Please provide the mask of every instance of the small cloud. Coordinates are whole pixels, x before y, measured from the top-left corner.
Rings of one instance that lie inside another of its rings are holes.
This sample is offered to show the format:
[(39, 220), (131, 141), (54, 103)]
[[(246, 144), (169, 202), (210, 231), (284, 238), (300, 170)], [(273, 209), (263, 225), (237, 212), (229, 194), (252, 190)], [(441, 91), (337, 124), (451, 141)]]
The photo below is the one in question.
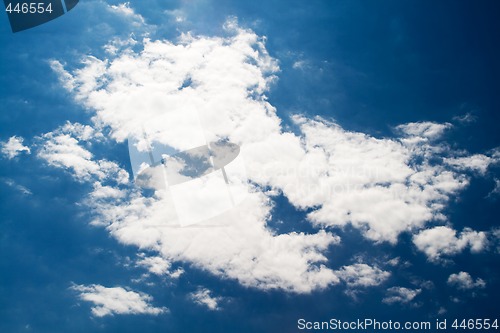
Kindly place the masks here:
[(134, 25), (138, 25), (138, 26), (146, 24), (145, 23), (145, 21), (142, 15), (136, 13), (130, 6), (130, 2), (127, 2), (116, 5), (111, 5), (108, 7), (110, 11), (127, 18), (131, 20)]
[(387, 297), (382, 300), (384, 303), (391, 304), (398, 303), (402, 304), (406, 304), (412, 301), (421, 291), (421, 289), (412, 289), (401, 287), (392, 287), (390, 288), (389, 288), (387, 293)]
[(127, 290), (121, 287), (108, 288), (100, 285), (92, 285), (88, 286), (80, 285), (73, 285), (70, 289), (79, 292), (79, 298), (85, 301), (93, 303), (92, 314), (97, 317), (102, 317), (107, 315), (122, 314), (147, 314), (156, 315), (167, 312), (168, 308), (158, 308), (151, 305), (152, 297), (146, 294)]
[(450, 286), (453, 286), (459, 289), (466, 290), (468, 290), (478, 288), (484, 288), (486, 285), (485, 281), (479, 278), (474, 281), (470, 274), (462, 271), (457, 274), (451, 274), (448, 279), (447, 282)]
[(464, 124), (472, 123), (476, 121), (477, 121), (477, 116), (470, 112), (467, 113), (462, 115), (458, 115), (452, 118), (455, 121)]
[(494, 187), (490, 193), (489, 193), (487, 197), (490, 198), (491, 198), (500, 194), (500, 179), (495, 179), (495, 183)]
[(412, 279), (412, 284), (420, 288), (420, 289), (424, 289), (431, 290), (435, 288), (435, 286), (433, 282), (429, 280), (422, 280), (417, 278), (413, 278), (415, 279)]
[(295, 69), (305, 70), (306, 69), (310, 66), (308, 62), (304, 60), (298, 60), (293, 63), (292, 68)]
[(390, 276), (390, 272), (384, 271), (377, 267), (372, 267), (366, 264), (359, 263), (348, 266), (344, 266), (339, 270), (335, 271), (335, 274), (341, 279), (350, 287), (367, 287), (380, 285), (382, 283)]
[(68, 121), (65, 125), (60, 128), (61, 132), (70, 134), (76, 138), (81, 141), (86, 141), (99, 139), (103, 139), (103, 134), (97, 131), (92, 127), (88, 125), (83, 125), (79, 123), (72, 123)]
[(463, 251), (465, 248), (470, 247), (471, 252), (476, 253), (483, 251), (487, 245), (487, 240), (486, 233), (474, 231), (470, 228), (466, 228), (457, 236), (457, 232), (453, 229), (446, 226), (439, 226), (434, 228), (425, 230), (414, 236), (413, 237), (413, 242), (419, 250), (425, 253), (431, 262), (441, 262), (443, 256), (449, 256), (457, 254)]
[(386, 261), (386, 264), (393, 267), (403, 268), (407, 268), (411, 266), (412, 264), (408, 261), (402, 261), (400, 257), (396, 257)]
[(104, 186), (99, 182), (95, 182), (93, 191), (90, 193), (90, 197), (95, 200), (104, 199), (113, 199), (118, 200), (122, 198), (126, 195), (125, 191), (109, 186)]
[(173, 10), (165, 10), (164, 13), (171, 17), (174, 21), (178, 23), (182, 23), (186, 21), (187, 17), (186, 13), (183, 10), (177, 9)]
[(163, 258), (158, 256), (148, 257), (144, 254), (140, 254), (141, 259), (137, 261), (137, 266), (146, 268), (151, 273), (160, 276), (168, 276), (174, 279), (179, 278), (184, 272), (183, 268), (179, 268), (174, 271), (171, 271), (171, 263), (167, 260)]
[(403, 124), (396, 127), (396, 129), (400, 131), (407, 136), (412, 137), (418, 137), (433, 140), (437, 139), (443, 135), (446, 130), (451, 128), (453, 124), (447, 123), (423, 122), (410, 122), (412, 123)]
[(211, 292), (209, 289), (205, 288), (201, 288), (197, 290), (197, 291), (190, 294), (190, 298), (196, 303), (203, 306), (206, 306), (208, 309), (213, 311), (220, 310), (219, 306), (219, 302), (224, 298), (220, 297), (215, 297), (211, 296)]
[(440, 315), (442, 315), (446, 313), (447, 311), (444, 307), (440, 307), (437, 314)]
[(28, 154), (31, 152), (29, 147), (23, 145), (23, 143), (24, 139), (21, 137), (13, 136), (12, 135), (7, 142), (0, 142), (0, 149), (1, 153), (9, 159), (11, 159), (15, 157), (24, 151)]

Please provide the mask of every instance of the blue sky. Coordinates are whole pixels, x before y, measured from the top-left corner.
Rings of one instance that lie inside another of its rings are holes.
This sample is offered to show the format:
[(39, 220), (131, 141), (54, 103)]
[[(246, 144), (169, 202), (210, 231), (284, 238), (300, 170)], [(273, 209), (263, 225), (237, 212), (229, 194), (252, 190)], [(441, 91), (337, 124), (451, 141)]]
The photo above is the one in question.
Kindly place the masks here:
[[(496, 296), (499, 292), (499, 236), (500, 156), (498, 59), (500, 5), (495, 2), (349, 1), (287, 2), (173, 1), (82, 1), (70, 12), (46, 24), (13, 35), (6, 14), (0, 22), (1, 49), (0, 184), (0, 332), (299, 332), (297, 321), (353, 320), (368, 318), (406, 322), (483, 318), (498, 319)], [(226, 166), (233, 206), (213, 215), (218, 208), (209, 198), (226, 198), (226, 184), (211, 188), (211, 195), (194, 203), (192, 188), (141, 187), (134, 180), (127, 139), (144, 144), (144, 137), (182, 152), (209, 141), (226, 140), (241, 146), (240, 158)], [(194, 213), (205, 218), (200, 222), (186, 222)]]

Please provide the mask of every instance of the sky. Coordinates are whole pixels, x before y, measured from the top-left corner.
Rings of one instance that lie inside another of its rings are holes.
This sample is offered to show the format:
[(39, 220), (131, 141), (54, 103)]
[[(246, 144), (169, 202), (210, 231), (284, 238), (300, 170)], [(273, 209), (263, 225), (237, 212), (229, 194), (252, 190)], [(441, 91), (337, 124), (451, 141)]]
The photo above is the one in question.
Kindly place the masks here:
[[(6, 13), (0, 21), (0, 197), (0, 332), (274, 332), (335, 331), (332, 327), (311, 330), (305, 323), (372, 319), (382, 322), (419, 323), (447, 320), (448, 332), (456, 319), (499, 319), (496, 296), (500, 293), (500, 187), (499, 74), (500, 4), (495, 1), (250, 1), (124, 1), (82, 0), (69, 12), (44, 24), (13, 34)], [(356, 327), (347, 331), (378, 331)]]

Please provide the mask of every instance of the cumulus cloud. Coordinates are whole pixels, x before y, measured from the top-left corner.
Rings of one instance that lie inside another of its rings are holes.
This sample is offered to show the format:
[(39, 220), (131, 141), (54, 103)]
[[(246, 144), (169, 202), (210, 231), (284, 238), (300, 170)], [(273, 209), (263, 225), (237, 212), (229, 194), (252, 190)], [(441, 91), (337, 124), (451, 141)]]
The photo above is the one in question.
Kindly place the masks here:
[(423, 138), (433, 140), (441, 137), (446, 130), (452, 127), (451, 123), (442, 123), (428, 122), (425, 121), (421, 122), (413, 122), (397, 126), (396, 129), (402, 132), (405, 136), (409, 137), (418, 138)]
[(373, 267), (362, 263), (357, 264), (347, 266), (343, 266), (340, 270), (335, 271), (338, 277), (346, 283), (350, 287), (364, 287), (377, 286), (384, 282), (390, 276), (390, 272), (384, 271), (377, 267)]
[(150, 273), (161, 276), (169, 276), (175, 279), (180, 277), (184, 272), (183, 268), (179, 268), (174, 271), (171, 271), (171, 263), (167, 260), (159, 256), (149, 256), (149, 257), (144, 254), (139, 255), (140, 258), (136, 264), (139, 267), (143, 267), (147, 269)]
[[(105, 159), (95, 161), (92, 153), (80, 144), (78, 138), (85, 140), (92, 137), (94, 130), (86, 126), (78, 124), (67, 124), (53, 132), (46, 133), (40, 138), (42, 142), (40, 149), (38, 151), (37, 156), (46, 161), (49, 165), (71, 171), (75, 178), (79, 180), (91, 180), (94, 176), (101, 180), (105, 179), (111, 176), (117, 179), (122, 183), (128, 183), (128, 173), (117, 165), (117, 163), (109, 161)], [(104, 190), (101, 186), (100, 191)]]
[(29, 147), (23, 145), (24, 138), (16, 136), (11, 136), (8, 141), (4, 142), (0, 142), (0, 149), (1, 153), (9, 159), (11, 159), (17, 156), (22, 152), (26, 152), (28, 155), (31, 152)]
[(126, 195), (126, 191), (119, 189), (115, 187), (105, 185), (103, 186), (100, 182), (96, 181), (94, 184), (94, 188), (92, 192), (90, 193), (90, 197), (95, 200), (104, 199), (111, 199), (118, 200), (124, 198)]
[(90, 302), (94, 305), (91, 310), (93, 315), (97, 317), (102, 317), (107, 315), (122, 314), (143, 314), (158, 315), (169, 310), (165, 308), (158, 308), (151, 305), (152, 297), (146, 294), (128, 290), (121, 287), (115, 287), (109, 288), (99, 285), (91, 285), (87, 286), (83, 285), (75, 285), (70, 288), (75, 291), (79, 292), (79, 299)]
[[(454, 158), (466, 158), (439, 141), (444, 132), (452, 127), (449, 123), (417, 122), (398, 126), (399, 138), (379, 138), (343, 129), (340, 125), (318, 117), (313, 119), (298, 115), (292, 117), (297, 133), (284, 131), (275, 110), (265, 95), (276, 79), (277, 63), (267, 52), (264, 38), (230, 20), (225, 26), (225, 37), (211, 37), (182, 34), (177, 41), (143, 39), (142, 50), (129, 48), (119, 52), (110, 52), (110, 58), (87, 57), (79, 69), (69, 71), (57, 60), (50, 62), (62, 83), (73, 95), (76, 101), (90, 110), (96, 125), (108, 128), (110, 138), (119, 142), (126, 140), (140, 153), (147, 154), (156, 144), (177, 152), (205, 145), (209, 142), (228, 141), (238, 145), (245, 170), (231, 178), (246, 199), (226, 211), (196, 226), (182, 227), (177, 226), (173, 189), (156, 188), (152, 195), (146, 196), (138, 189), (130, 189), (124, 197), (101, 184), (95, 185), (94, 198), (90, 203), (96, 215), (93, 223), (104, 226), (120, 242), (155, 251), (167, 261), (186, 261), (216, 275), (237, 280), (244, 285), (265, 289), (277, 288), (297, 292), (310, 292), (339, 282), (338, 273), (350, 284), (377, 283), (386, 273), (377, 268), (361, 266), (345, 267), (336, 272), (326, 266), (326, 251), (341, 239), (323, 229), (313, 234), (297, 233), (278, 234), (268, 226), (273, 202), (263, 189), (267, 188), (282, 193), (296, 209), (309, 209), (308, 219), (316, 228), (354, 226), (372, 241), (396, 243), (402, 232), (418, 232), (430, 221), (442, 221), (446, 219), (442, 212), (447, 202), (469, 183), (469, 178), (452, 162)], [(52, 165), (72, 169), (79, 179), (104, 178), (102, 160), (95, 161), (90, 153), (78, 144), (77, 134), (61, 134), (49, 136), (40, 156)], [(480, 249), (480, 234), (475, 238), (469, 233), (466, 242), (475, 251)], [(212, 209), (212, 205), (205, 203), (191, 210), (197, 213)], [(424, 251), (442, 253), (421, 241)], [(121, 199), (115, 201), (101, 200), (107, 196)], [(493, 160), (484, 160), (481, 167)], [(416, 241), (426, 238), (419, 234)], [(129, 11), (126, 7), (115, 10)]]
[(117, 5), (110, 5), (106, 8), (112, 12), (117, 14), (118, 15), (122, 16), (134, 25), (138, 26), (142, 26), (146, 23), (142, 15), (136, 13), (130, 5), (130, 2), (125, 2)]
[(398, 303), (402, 304), (406, 304), (412, 301), (421, 291), (421, 289), (411, 289), (403, 287), (392, 287), (387, 290), (387, 296), (382, 300), (384, 303), (391, 304)]
[(451, 256), (460, 253), (469, 246), (471, 252), (476, 253), (483, 251), (487, 245), (487, 237), (485, 232), (478, 232), (466, 227), (457, 237), (457, 232), (452, 228), (444, 226), (439, 226), (434, 228), (424, 230), (413, 237), (413, 242), (419, 250), (425, 253), (430, 261), (439, 262), (443, 256)]
[(486, 284), (484, 280), (480, 278), (478, 278), (474, 281), (470, 274), (462, 271), (457, 274), (451, 274), (446, 282), (450, 285), (455, 287), (459, 289), (466, 290), (478, 288), (483, 288), (487, 285)]
[(470, 170), (478, 172), (482, 174), (485, 174), (489, 166), (494, 163), (498, 163), (498, 159), (493, 158), (482, 154), (476, 154), (470, 156), (464, 157), (448, 158), (444, 160), (445, 163), (455, 167), (461, 170)]
[(94, 224), (105, 223), (111, 234), (123, 243), (158, 251), (164, 258), (174, 261), (188, 261), (201, 268), (220, 276), (233, 278), (245, 285), (266, 289), (278, 288), (298, 292), (307, 292), (317, 288), (324, 288), (339, 281), (333, 272), (321, 263), (327, 261), (323, 253), (329, 246), (338, 242), (338, 238), (323, 231), (310, 235), (299, 233), (275, 235), (266, 228), (266, 221), (271, 207), (263, 194), (256, 193), (249, 196), (247, 200), (236, 210), (229, 211), (202, 224), (191, 227), (180, 227), (166, 223), (175, 213), (163, 197), (147, 198), (137, 195), (122, 204), (104, 203), (97, 206), (99, 215)]
[(195, 292), (191, 293), (189, 296), (194, 302), (198, 304), (206, 307), (210, 310), (214, 311), (216, 310), (220, 310), (219, 303), (224, 299), (221, 297), (216, 297), (212, 296), (212, 292), (209, 289), (205, 288), (200, 288)]

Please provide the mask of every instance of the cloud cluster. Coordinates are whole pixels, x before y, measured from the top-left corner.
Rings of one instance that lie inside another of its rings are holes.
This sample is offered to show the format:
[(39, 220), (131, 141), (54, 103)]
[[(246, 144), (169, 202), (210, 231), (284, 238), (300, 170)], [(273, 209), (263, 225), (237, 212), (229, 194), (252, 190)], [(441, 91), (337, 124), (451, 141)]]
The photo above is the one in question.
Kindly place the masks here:
[(120, 314), (143, 314), (158, 315), (169, 310), (165, 308), (158, 308), (151, 305), (152, 297), (146, 294), (128, 290), (121, 287), (114, 287), (110, 288), (99, 285), (91, 285), (87, 286), (83, 285), (75, 285), (71, 287), (71, 289), (78, 292), (80, 299), (94, 304), (91, 310), (93, 315), (97, 317), (102, 317), (107, 315)]
[[(442, 135), (453, 126), (449, 123), (417, 122), (397, 126), (395, 138), (378, 138), (344, 129), (338, 124), (318, 117), (313, 119), (298, 115), (292, 117), (297, 132), (285, 132), (275, 109), (268, 101), (266, 93), (276, 79), (277, 63), (267, 52), (264, 39), (230, 21), (225, 25), (227, 37), (211, 37), (182, 34), (177, 42), (144, 39), (142, 50), (126, 49), (120, 52), (112, 52), (109, 59), (85, 58), (80, 69), (69, 71), (57, 60), (50, 62), (62, 83), (74, 96), (76, 101), (93, 111), (96, 127), (105, 126), (110, 130), (110, 137), (116, 141), (133, 140), (138, 151), (147, 152), (155, 142), (178, 152), (221, 140), (239, 144), (246, 171), (236, 180), (245, 186), (246, 199), (240, 205), (198, 226), (183, 228), (173, 226), (172, 192), (158, 188), (152, 196), (145, 196), (140, 190), (131, 188), (125, 195), (97, 183), (90, 204), (97, 215), (93, 223), (104, 226), (120, 242), (155, 251), (167, 261), (187, 261), (214, 274), (235, 279), (244, 285), (267, 289), (277, 288), (297, 292), (306, 292), (338, 283), (340, 277), (349, 285), (367, 286), (381, 283), (390, 273), (362, 264), (347, 266), (335, 271), (325, 266), (327, 249), (341, 240), (330, 232), (276, 234), (268, 225), (273, 202), (262, 189), (270, 188), (283, 194), (296, 209), (310, 209), (307, 219), (318, 229), (354, 226), (370, 241), (395, 243), (402, 232), (417, 233), (413, 239), (416, 246), (433, 260), (458, 253), (469, 245), (474, 253), (483, 250), (486, 241), (484, 233), (466, 229), (458, 238), (449, 226), (423, 230), (429, 222), (445, 223), (443, 211), (448, 201), (469, 184), (468, 171), (486, 172), (489, 166), (498, 161), (498, 156), (469, 155), (454, 150), (441, 141)], [(75, 134), (60, 133), (45, 136), (46, 143), (38, 155), (52, 165), (72, 169), (78, 179), (105, 178), (116, 166), (105, 160), (94, 161), (90, 152), (79, 146)], [(412, 293), (402, 287), (387, 299), (411, 299)], [(131, 8), (114, 8), (125, 13)], [(192, 209), (203, 210), (211, 207), (199, 206)]]

